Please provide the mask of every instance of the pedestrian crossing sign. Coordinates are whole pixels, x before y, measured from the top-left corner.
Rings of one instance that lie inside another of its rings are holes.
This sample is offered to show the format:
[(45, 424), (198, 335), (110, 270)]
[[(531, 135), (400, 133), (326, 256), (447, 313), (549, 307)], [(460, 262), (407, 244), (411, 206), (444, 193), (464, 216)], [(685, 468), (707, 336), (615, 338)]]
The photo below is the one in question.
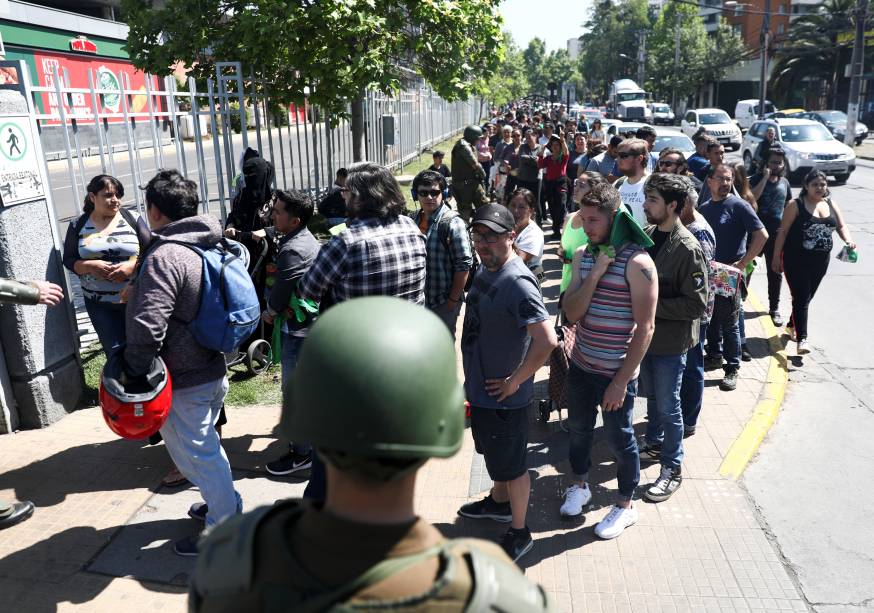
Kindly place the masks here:
[(40, 163), (31, 130), (31, 119), (26, 116), (0, 116), (0, 201), (7, 206), (18, 202), (37, 199), (45, 194), (44, 183), (40, 169)]

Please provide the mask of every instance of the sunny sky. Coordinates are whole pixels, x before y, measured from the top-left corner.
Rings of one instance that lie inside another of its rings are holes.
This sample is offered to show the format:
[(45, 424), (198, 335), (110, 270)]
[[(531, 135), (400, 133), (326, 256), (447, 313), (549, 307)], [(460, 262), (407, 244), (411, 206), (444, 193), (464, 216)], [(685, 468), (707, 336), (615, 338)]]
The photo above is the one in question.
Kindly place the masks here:
[(579, 36), (582, 32), (582, 24), (586, 19), (593, 0), (504, 0), (501, 6), (501, 12), (504, 18), (504, 28), (511, 32), (516, 43), (523, 50), (530, 40), (536, 36), (546, 41), (547, 52), (565, 48), (567, 39)]

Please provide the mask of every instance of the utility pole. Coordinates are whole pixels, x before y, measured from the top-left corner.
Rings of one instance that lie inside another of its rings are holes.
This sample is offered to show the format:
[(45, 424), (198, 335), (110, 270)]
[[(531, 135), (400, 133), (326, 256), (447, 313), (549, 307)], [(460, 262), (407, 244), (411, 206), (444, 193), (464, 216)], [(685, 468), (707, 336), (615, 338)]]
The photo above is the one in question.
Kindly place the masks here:
[(680, 29), (681, 13), (675, 3), (675, 43), (674, 58), (673, 87), (671, 109), (675, 114), (677, 111), (676, 103), (677, 91), (677, 76), (679, 73), (680, 43)]
[(761, 52), (760, 97), (758, 119), (763, 119), (765, 112), (765, 103), (767, 91), (768, 65), (768, 54), (770, 38), (770, 22), (771, 0), (765, 0), (762, 29), (760, 34)]
[(647, 35), (646, 30), (639, 30), (640, 43), (638, 51), (638, 70), (637, 77), (639, 86), (643, 89), (644, 87), (645, 71), (646, 53)]
[(857, 0), (857, 7), (855, 12), (856, 24), (856, 29), (852, 60), (852, 70), (847, 115), (847, 124), (844, 139), (844, 143), (850, 147), (854, 144), (856, 131), (856, 127), (859, 110), (859, 99), (864, 65), (865, 33), (865, 26), (867, 19), (868, 0)]

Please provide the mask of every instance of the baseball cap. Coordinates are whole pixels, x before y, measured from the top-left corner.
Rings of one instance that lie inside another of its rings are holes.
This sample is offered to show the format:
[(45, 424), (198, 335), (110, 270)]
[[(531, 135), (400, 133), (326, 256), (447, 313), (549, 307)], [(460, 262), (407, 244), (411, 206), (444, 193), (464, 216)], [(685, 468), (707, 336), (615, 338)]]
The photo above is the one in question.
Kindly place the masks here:
[(498, 233), (503, 233), (513, 231), (515, 227), (515, 222), (513, 217), (509, 210), (502, 205), (495, 203), (491, 203), (475, 209), (474, 218), (471, 225), (481, 224)]

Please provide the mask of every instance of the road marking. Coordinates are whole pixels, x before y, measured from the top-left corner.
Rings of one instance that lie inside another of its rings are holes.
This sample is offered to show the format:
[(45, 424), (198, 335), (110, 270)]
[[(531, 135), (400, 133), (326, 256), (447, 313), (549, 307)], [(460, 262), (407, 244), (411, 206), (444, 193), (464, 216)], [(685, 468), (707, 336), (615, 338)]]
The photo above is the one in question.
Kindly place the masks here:
[(759, 316), (767, 338), (771, 352), (768, 371), (763, 391), (760, 395), (759, 400), (743, 430), (730, 447), (719, 469), (720, 475), (733, 480), (738, 480), (776, 419), (782, 404), (788, 380), (787, 356), (781, 344), (778, 331), (773, 324), (767, 310), (751, 290), (748, 297), (751, 304), (761, 315)]

